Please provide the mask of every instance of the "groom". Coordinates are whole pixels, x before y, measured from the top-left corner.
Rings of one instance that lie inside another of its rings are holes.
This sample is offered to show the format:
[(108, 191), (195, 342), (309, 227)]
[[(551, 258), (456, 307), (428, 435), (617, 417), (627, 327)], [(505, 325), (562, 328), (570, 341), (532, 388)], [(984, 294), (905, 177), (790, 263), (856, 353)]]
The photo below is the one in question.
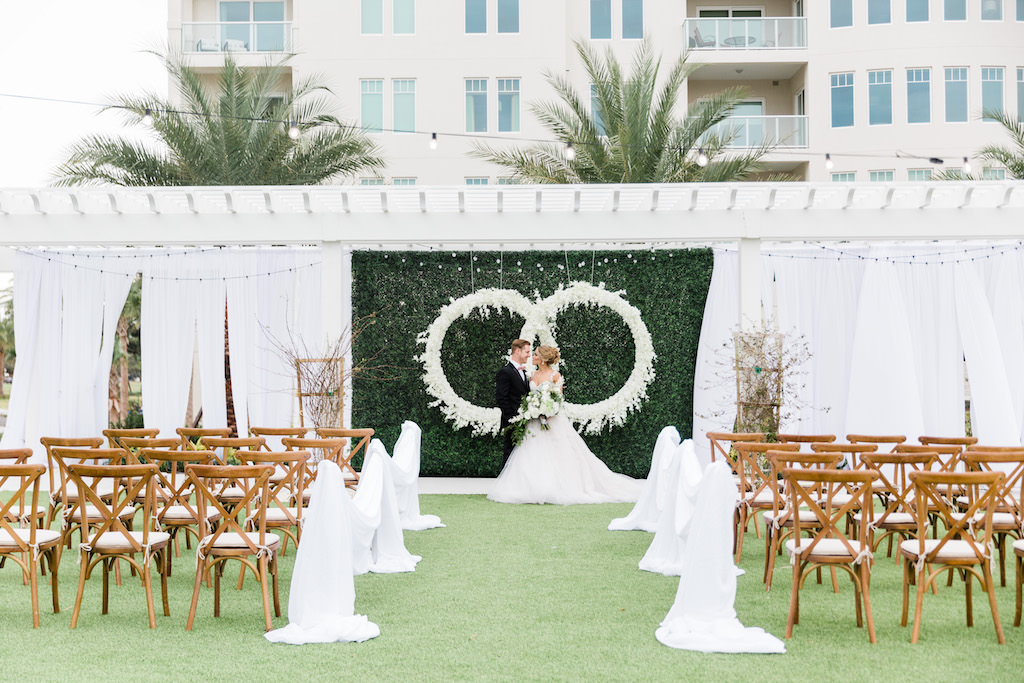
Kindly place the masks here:
[[(531, 342), (523, 339), (515, 339), (511, 345), (510, 361), (497, 372), (496, 379), (496, 402), (501, 411), (501, 419), (500, 426), (503, 431), (518, 412), (523, 396), (529, 392), (529, 383), (526, 374), (526, 366), (529, 361), (531, 353)], [(505, 433), (502, 463), (502, 470), (513, 448), (512, 433)]]

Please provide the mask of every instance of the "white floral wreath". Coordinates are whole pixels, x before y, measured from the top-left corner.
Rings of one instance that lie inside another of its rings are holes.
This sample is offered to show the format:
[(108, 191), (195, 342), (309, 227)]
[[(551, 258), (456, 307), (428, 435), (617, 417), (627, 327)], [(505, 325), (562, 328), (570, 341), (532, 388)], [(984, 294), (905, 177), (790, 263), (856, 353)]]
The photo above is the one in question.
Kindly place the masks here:
[(519, 337), (530, 340), (539, 339), (542, 344), (557, 345), (552, 332), (558, 313), (570, 307), (604, 306), (619, 314), (633, 334), (635, 349), (634, 368), (624, 384), (613, 396), (593, 404), (564, 403), (562, 412), (585, 433), (597, 434), (606, 426), (619, 426), (647, 398), (647, 388), (655, 376), (653, 362), (656, 356), (650, 334), (641, 318), (640, 311), (625, 300), (620, 292), (612, 292), (582, 281), (559, 287), (552, 296), (532, 302), (517, 291), (505, 289), (484, 289), (458, 299), (451, 299), (428, 328), (418, 336), (417, 342), (425, 345), (424, 353), (417, 358), (425, 367), (424, 380), (427, 392), (436, 399), (430, 406), (439, 406), (445, 418), (453, 422), (456, 429), (471, 426), (474, 434), (498, 434), (500, 422), (500, 409), (478, 406), (460, 397), (448, 382), (441, 365), (441, 348), (449, 327), (458, 319), (467, 317), (477, 308), (486, 319), (492, 310), (505, 310), (522, 315), (526, 320)]

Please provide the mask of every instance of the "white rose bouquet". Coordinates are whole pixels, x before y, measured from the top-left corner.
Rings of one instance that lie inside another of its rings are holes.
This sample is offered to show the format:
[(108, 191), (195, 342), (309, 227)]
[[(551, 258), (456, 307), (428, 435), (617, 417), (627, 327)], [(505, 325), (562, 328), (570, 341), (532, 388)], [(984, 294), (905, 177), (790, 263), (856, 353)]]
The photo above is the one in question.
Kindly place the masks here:
[(506, 430), (512, 433), (514, 444), (518, 445), (525, 436), (526, 424), (529, 420), (539, 420), (541, 429), (545, 430), (550, 429), (546, 419), (559, 413), (563, 403), (562, 393), (550, 382), (545, 382), (533, 389), (523, 397), (518, 413), (510, 422)]

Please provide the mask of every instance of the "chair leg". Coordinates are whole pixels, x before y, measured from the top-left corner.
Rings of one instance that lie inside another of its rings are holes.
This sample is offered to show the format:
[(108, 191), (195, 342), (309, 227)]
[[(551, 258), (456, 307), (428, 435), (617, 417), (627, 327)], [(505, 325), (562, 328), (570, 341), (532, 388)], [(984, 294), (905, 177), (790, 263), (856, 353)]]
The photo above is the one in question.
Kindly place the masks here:
[(156, 625), (154, 604), (152, 590), (152, 580), (149, 562), (144, 562), (143, 567), (143, 573), (142, 580), (146, 596), (149, 625), (151, 629), (155, 629)]
[(1000, 581), (1000, 587), (1006, 587), (1005, 556), (1007, 534), (997, 534), (997, 546), (999, 557)]
[(40, 624), (38, 593), (38, 572), (36, 571), (38, 559), (36, 554), (36, 550), (30, 549), (28, 556), (28, 569), (30, 585), (33, 622), (33, 628), (38, 628)]
[[(747, 523), (747, 517), (744, 506), (740, 512), (740, 521), (737, 526), (736, 535), (736, 563), (739, 564), (741, 560), (743, 545), (743, 539), (745, 534)], [(742, 502), (741, 505), (745, 505)]]
[(903, 568), (902, 605), (900, 625), (904, 628), (907, 624), (909, 601), (909, 588), (911, 576), (910, 563), (908, 559), (904, 557)]
[(214, 571), (214, 617), (220, 617), (220, 590), (222, 570), (225, 563), (223, 560), (218, 567)]
[(873, 617), (869, 594), (871, 570), (867, 560), (863, 560), (860, 565), (861, 579), (861, 591), (863, 595), (863, 601), (870, 643), (874, 644), (877, 642)]
[(792, 587), (790, 603), (787, 619), (787, 624), (785, 638), (788, 639), (792, 637), (793, 627), (798, 621), (799, 611), (799, 594), (800, 576), (802, 572), (802, 563), (798, 560), (792, 567)]
[(964, 572), (966, 607), (966, 619), (968, 627), (973, 627), (973, 605), (972, 594), (973, 574), (969, 572)]
[(281, 613), (278, 586), (278, 566), (277, 557), (276, 555), (271, 558), (269, 564), (271, 572), (274, 606), (274, 613), (276, 617), (280, 617)]
[[(111, 562), (109, 558), (104, 558), (101, 562), (103, 569), (103, 581), (102, 604), (101, 614), (105, 615), (108, 614), (109, 581), (110, 566)], [(114, 563), (116, 567), (116, 562)]]
[(160, 552), (161, 566), (160, 576), (161, 578), (161, 587), (164, 616), (170, 617), (167, 580), (170, 573), (171, 556), (169, 544)]
[(916, 578), (916, 595), (915, 612), (911, 638), (911, 643), (917, 643), (919, 635), (922, 616), (923, 602), (924, 593), (926, 588), (927, 580), (926, 570), (918, 572), (915, 568)]
[(1015, 614), (1013, 626), (1018, 627), (1021, 625), (1022, 607), (1022, 584), (1024, 584), (1024, 557), (1015, 554), (1015, 595), (1016, 599), (1015, 604)]
[(53, 606), (53, 612), (56, 614), (60, 612), (59, 599), (59, 587), (57, 574), (58, 572), (58, 564), (54, 561), (58, 554), (58, 547), (50, 548), (49, 555), (49, 568)]
[(987, 564), (983, 562), (982, 565), (983, 574), (985, 578), (985, 586), (997, 635), (997, 640), (1000, 645), (1005, 645), (1005, 639), (1001, 621), (999, 617), (994, 591), (993, 580), (990, 569)]
[(70, 625), (72, 629), (76, 627), (83, 597), (84, 587), (90, 558), (85, 551), (80, 551), (80, 573), (77, 593)]
[(191, 631), (193, 627), (198, 601), (200, 587), (202, 582), (202, 578), (205, 571), (206, 559), (197, 559), (196, 573), (195, 577), (193, 594), (191, 602), (189, 614), (187, 619), (186, 630)]
[(259, 558), (259, 571), (266, 629), (268, 631), (272, 630), (272, 622), (270, 608), (270, 603), (267, 580), (267, 576), (269, 572), (268, 559), (265, 554)]

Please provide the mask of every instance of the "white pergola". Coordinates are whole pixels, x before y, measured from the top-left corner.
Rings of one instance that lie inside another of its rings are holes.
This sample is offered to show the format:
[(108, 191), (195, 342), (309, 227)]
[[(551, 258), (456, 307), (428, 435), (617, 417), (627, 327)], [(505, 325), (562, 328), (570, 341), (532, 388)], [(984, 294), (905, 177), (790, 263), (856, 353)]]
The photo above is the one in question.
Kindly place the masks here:
[(737, 245), (740, 262), (739, 289), (741, 320), (760, 320), (760, 257), (762, 242), (924, 242), (936, 240), (986, 241), (1024, 238), (1024, 182), (995, 182), (860, 183), (844, 184), (772, 183), (608, 185), (513, 185), (470, 187), (235, 187), (0, 190), (0, 247), (59, 247), (229, 245), (319, 245), (323, 254), (323, 323), (326, 334), (341, 334), (345, 323), (340, 295), (344, 255), (348, 249), (420, 250), (425, 249), (575, 249), (660, 248), (732, 243)]

